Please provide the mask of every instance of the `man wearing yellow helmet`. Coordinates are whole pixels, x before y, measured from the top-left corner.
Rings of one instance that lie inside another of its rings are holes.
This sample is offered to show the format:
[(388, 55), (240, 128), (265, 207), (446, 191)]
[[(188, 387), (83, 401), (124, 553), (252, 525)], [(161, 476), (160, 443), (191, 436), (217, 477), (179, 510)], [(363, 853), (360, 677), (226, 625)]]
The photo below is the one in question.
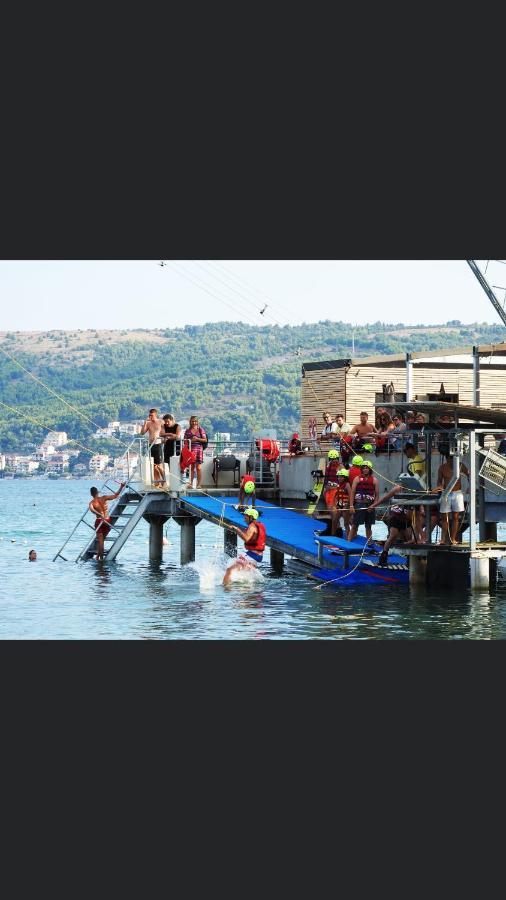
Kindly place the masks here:
[(337, 486), (333, 494), (333, 503), (331, 512), (332, 520), (332, 528), (331, 532), (332, 536), (342, 536), (342, 530), (340, 524), (341, 519), (343, 520), (345, 532), (345, 539), (349, 540), (351, 516), (350, 512), (351, 498), (351, 490), (349, 482), (349, 474), (347, 469), (340, 469), (337, 474)]
[(257, 565), (261, 563), (263, 559), (263, 554), (266, 544), (266, 529), (264, 525), (258, 521), (259, 515), (258, 511), (249, 506), (244, 510), (243, 515), (247, 526), (246, 531), (230, 524), (227, 528), (236, 532), (244, 541), (246, 553), (238, 558), (227, 570), (224, 576), (223, 583), (224, 587), (230, 584), (234, 572), (247, 569), (255, 569)]

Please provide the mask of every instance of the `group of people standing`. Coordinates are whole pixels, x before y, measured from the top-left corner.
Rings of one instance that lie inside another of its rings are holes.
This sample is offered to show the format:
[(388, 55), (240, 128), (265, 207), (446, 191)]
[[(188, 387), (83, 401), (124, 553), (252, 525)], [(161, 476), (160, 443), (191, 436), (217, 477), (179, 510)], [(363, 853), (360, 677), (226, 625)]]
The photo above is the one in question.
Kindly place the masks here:
[[(190, 481), (191, 485), (196, 479), (196, 486), (200, 488), (201, 480), (201, 468), (203, 461), (203, 454), (208, 442), (207, 434), (200, 424), (197, 416), (191, 416), (188, 427), (183, 433), (180, 425), (172, 414), (167, 414), (160, 418), (157, 409), (152, 408), (142, 427), (141, 435), (149, 434), (151, 453), (154, 464), (154, 477), (153, 482), (155, 487), (162, 490), (166, 487), (165, 469), (164, 464), (170, 464), (173, 457), (182, 455), (189, 460), (188, 465), (183, 468), (182, 477), (186, 478), (186, 471), (190, 470)], [(183, 451), (187, 451), (189, 455), (184, 454)]]

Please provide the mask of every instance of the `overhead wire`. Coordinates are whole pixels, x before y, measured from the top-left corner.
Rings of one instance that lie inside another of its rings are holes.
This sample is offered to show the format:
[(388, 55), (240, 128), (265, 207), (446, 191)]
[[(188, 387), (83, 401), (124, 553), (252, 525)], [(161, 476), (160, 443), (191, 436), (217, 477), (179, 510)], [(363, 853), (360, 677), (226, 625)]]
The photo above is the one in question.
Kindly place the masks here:
[[(82, 418), (86, 420), (98, 429), (102, 427), (101, 426), (84, 413), (70, 403), (31, 372), (11, 354), (0, 345), (0, 351), (31, 378), (45, 390)], [(122, 446), (127, 447), (125, 443), (118, 438), (113, 437), (110, 439), (114, 440)]]
[(222, 263), (213, 260), (209, 263), (226, 273), (233, 280), (247, 291), (253, 295), (258, 295), (263, 301), (267, 301), (279, 314), (283, 313), (285, 317), (288, 317), (289, 321), (295, 324), (290, 311), (277, 301), (275, 301), (263, 291), (251, 285)]
[[(48, 426), (26, 413), (24, 413), (0, 400), (0, 405), (13, 412), (18, 416), (20, 416), (42, 428), (48, 433), (54, 430), (54, 426)], [(89, 448), (76, 439), (70, 439), (67, 443), (74, 443), (88, 453), (94, 455), (97, 451)]]
[[(198, 287), (210, 296), (229, 307), (237, 316), (238, 310), (237, 306), (232, 305), (232, 303), (225, 299), (207, 286), (184, 270), (179, 269), (174, 262), (171, 261), (165, 264), (178, 274)], [(253, 320), (250, 315), (241, 311), (241, 315), (248, 319), (250, 324), (258, 327), (258, 323)]]
[[(233, 292), (243, 300), (250, 306), (252, 302), (242, 291), (239, 291), (232, 285), (208, 268), (203, 261), (192, 260), (192, 261), (215, 279), (225, 286), (228, 290)], [(265, 311), (258, 310), (259, 314), (264, 315), (272, 319), (275, 324), (283, 328), (283, 323), (277, 319), (272, 314)]]

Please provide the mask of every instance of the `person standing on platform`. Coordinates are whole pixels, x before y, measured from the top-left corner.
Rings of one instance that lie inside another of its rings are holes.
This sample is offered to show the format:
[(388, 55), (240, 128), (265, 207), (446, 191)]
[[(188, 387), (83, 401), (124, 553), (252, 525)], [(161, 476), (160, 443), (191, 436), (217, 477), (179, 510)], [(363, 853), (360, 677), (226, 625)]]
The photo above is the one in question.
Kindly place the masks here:
[(164, 463), (170, 466), (171, 458), (180, 455), (180, 448), (181, 426), (175, 420), (174, 416), (170, 414), (163, 415), (163, 422), (162, 437), (164, 441)]
[(206, 448), (208, 443), (207, 435), (203, 428), (199, 424), (198, 416), (192, 416), (189, 423), (189, 427), (184, 434), (184, 439), (186, 444), (195, 454), (195, 462), (190, 465), (190, 484), (192, 487), (195, 475), (197, 480), (196, 485), (198, 489), (201, 485), (201, 469), (203, 461), (203, 452)]
[(353, 520), (349, 538), (352, 542), (357, 535), (359, 525), (365, 525), (366, 531), (366, 536), (369, 542), (372, 540), (372, 526), (375, 522), (375, 511), (368, 509), (379, 500), (379, 484), (378, 480), (372, 473), (372, 467), (370, 463), (364, 461), (361, 467), (361, 475), (354, 480), (351, 489), (350, 511), (353, 515)]
[(149, 434), (150, 447), (150, 451), (154, 464), (154, 483), (156, 488), (163, 489), (165, 482), (165, 475), (163, 463), (163, 447), (160, 435), (163, 425), (163, 421), (158, 418), (158, 410), (154, 408), (149, 411), (149, 415), (142, 427), (140, 434), (142, 435)]

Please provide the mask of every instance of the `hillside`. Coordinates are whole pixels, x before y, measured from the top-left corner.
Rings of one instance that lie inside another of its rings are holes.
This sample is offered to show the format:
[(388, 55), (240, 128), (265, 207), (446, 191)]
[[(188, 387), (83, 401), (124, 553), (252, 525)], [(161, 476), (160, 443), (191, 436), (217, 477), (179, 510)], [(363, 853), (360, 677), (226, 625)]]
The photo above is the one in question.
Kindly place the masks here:
[[(252, 326), (240, 323), (222, 323), (163, 330), (105, 331), (0, 332), (0, 346), (44, 383), (100, 426), (113, 419), (130, 420), (143, 418), (151, 405), (185, 418), (196, 412), (208, 430), (230, 431), (238, 437), (247, 438), (257, 429), (275, 426), (280, 436), (286, 436), (299, 427), (299, 398), (301, 363), (307, 361), (351, 356), (352, 335), (354, 331), (355, 356), (435, 350), (505, 340), (504, 327), (485, 323), (465, 325), (453, 320), (445, 326), (409, 326), (379, 322), (359, 328), (340, 322), (327, 321), (298, 327)], [(23, 419), (23, 413), (51, 428), (63, 429), (95, 450), (99, 446), (90, 438), (96, 427), (47, 392), (16, 365), (0, 353), (0, 401), (19, 410), (19, 417), (0, 404), (0, 451), (29, 450), (44, 437), (45, 429)]]

